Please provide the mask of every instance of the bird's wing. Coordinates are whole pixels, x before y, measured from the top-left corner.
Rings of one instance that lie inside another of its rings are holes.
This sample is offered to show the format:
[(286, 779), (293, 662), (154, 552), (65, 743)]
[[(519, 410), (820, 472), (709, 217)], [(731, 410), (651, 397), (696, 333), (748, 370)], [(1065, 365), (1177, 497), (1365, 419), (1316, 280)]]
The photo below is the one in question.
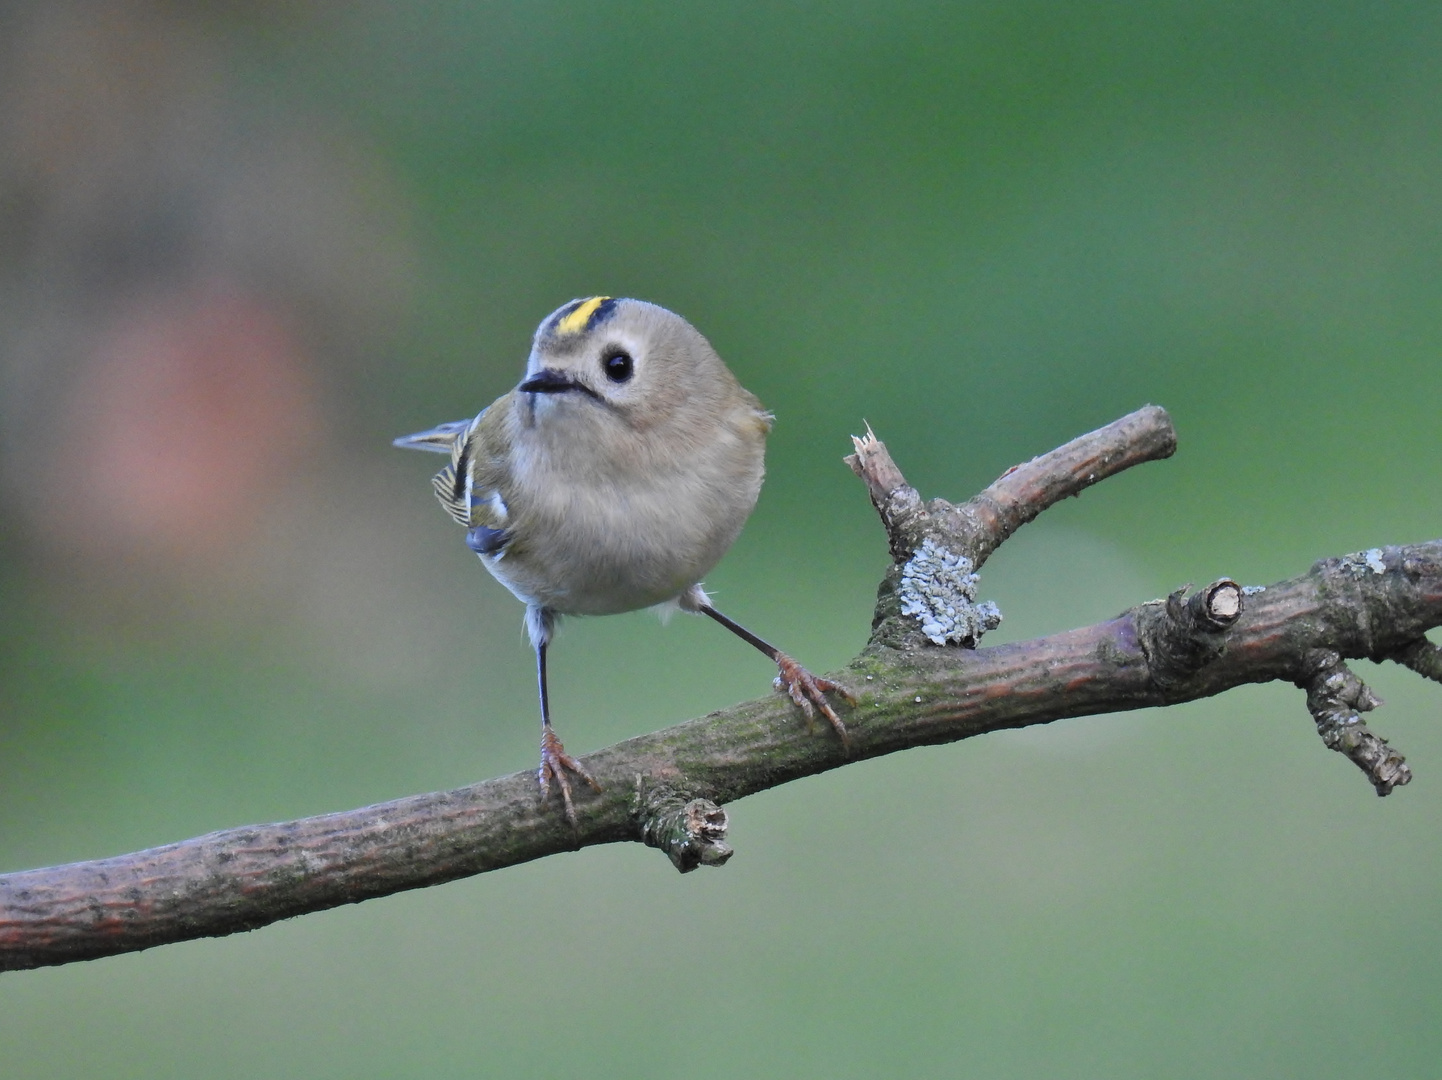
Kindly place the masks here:
[(509, 512), (501, 492), (510, 473), (504, 428), (506, 409), (493, 405), (452, 433), (450, 446), (451, 462), (433, 477), (432, 484), (438, 500), (453, 519), (484, 538), (484, 553), (493, 554), (504, 545), (503, 533), (508, 522)]
[(507, 481), (510, 469), (505, 424), (509, 411), (504, 397), (472, 419), (445, 423), (429, 430), (395, 439), (395, 446), (450, 454), (451, 461), (432, 478), (432, 485), (439, 502), (453, 519), (470, 530), (467, 542), (474, 550), (488, 554), (498, 553), (509, 538), (506, 528), (509, 513), (501, 492)]

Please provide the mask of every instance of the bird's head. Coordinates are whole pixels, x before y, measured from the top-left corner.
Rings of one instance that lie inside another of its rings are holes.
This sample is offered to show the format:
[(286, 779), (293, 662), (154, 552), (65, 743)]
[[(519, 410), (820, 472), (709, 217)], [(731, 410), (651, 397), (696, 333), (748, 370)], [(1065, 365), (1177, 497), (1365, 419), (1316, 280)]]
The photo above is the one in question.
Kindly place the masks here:
[(549, 425), (553, 422), (637, 433), (677, 430), (721, 422), (742, 400), (754, 401), (737, 382), (706, 339), (683, 318), (659, 306), (639, 300), (593, 297), (571, 301), (547, 317), (537, 329), (524, 380), (518, 386), (522, 413), (532, 424)]

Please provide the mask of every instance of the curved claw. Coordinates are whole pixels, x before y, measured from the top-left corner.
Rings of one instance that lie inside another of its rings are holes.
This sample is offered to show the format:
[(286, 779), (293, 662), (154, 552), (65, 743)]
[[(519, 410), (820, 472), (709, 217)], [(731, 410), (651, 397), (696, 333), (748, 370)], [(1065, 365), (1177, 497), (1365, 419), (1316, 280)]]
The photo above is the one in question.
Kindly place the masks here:
[(840, 737), (844, 749), (849, 752), (849, 736), (844, 724), (824, 695), (829, 692), (837, 694), (851, 704), (856, 704), (856, 698), (846, 687), (827, 679), (814, 675), (786, 654), (778, 652), (776, 659), (779, 671), (776, 681), (777, 690), (783, 690), (802, 711), (809, 728), (814, 729), (815, 712), (819, 709)]
[(541, 759), (538, 775), (543, 801), (549, 801), (552, 779), (556, 780), (562, 793), (565, 816), (573, 828), (578, 824), (572, 800), (571, 785), (565, 773), (573, 772), (588, 782), (595, 791), (602, 792), (602, 788), (578, 760), (565, 752), (563, 745), (550, 726), (544, 726), (541, 742)]

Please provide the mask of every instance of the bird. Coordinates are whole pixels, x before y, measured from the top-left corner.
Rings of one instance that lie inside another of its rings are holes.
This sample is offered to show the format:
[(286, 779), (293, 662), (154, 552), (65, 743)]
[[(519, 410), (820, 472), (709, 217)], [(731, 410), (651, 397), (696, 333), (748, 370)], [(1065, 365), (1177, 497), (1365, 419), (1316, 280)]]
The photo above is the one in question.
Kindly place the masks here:
[(451, 459), (431, 480), (441, 506), (465, 531), (465, 542), (492, 575), (525, 605), (524, 624), (535, 653), (542, 728), (539, 780), (542, 801), (549, 800), (553, 780), (561, 792), (567, 821), (577, 823), (569, 773), (603, 790), (580, 761), (566, 752), (551, 723), (546, 653), (560, 617), (606, 615), (653, 607), (706, 615), (766, 655), (779, 669), (774, 683), (800, 709), (809, 727), (819, 710), (847, 749), (848, 731), (826, 694), (855, 703), (846, 687), (812, 674), (786, 654), (717, 610), (700, 583), (733, 544), (756, 503), (763, 480), (765, 443), (774, 417), (740, 384), (705, 337), (682, 317), (656, 304), (634, 299), (594, 296), (570, 301), (546, 317), (535, 331), (522, 382), (474, 416), (394, 439), (396, 447), (444, 453)]

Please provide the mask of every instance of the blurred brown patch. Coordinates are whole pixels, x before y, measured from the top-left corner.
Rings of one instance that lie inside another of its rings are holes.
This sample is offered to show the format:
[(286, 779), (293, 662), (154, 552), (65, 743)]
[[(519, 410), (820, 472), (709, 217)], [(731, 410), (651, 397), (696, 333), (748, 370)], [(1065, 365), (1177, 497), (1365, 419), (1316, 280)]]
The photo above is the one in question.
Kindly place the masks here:
[(321, 13), (325, 5), (251, 3), (184, 5), (151, 0), (0, 1), (0, 514), (6, 558), (64, 622), (110, 640), (229, 624), (268, 627), (331, 604), (363, 603), (391, 555), (385, 527), (347, 497), (351, 476), (372, 476), (391, 451), (383, 438), (348, 441), (374, 365), (387, 360), (384, 344), (405, 312), (412, 269), (403, 198), (391, 186), (386, 164), (331, 116), (273, 97), (242, 77), (254, 37), (290, 28), (300, 12)]
[(287, 475), (321, 422), (308, 370), (311, 360), (274, 306), (225, 284), (183, 294), (149, 297), (131, 304), (99, 337), (90, 363), (59, 412), (60, 452), (52, 461), (42, 527), (67, 547), (98, 556), (148, 550), (157, 555), (204, 562), (225, 560), (250, 538), (263, 511), (285, 485)]

